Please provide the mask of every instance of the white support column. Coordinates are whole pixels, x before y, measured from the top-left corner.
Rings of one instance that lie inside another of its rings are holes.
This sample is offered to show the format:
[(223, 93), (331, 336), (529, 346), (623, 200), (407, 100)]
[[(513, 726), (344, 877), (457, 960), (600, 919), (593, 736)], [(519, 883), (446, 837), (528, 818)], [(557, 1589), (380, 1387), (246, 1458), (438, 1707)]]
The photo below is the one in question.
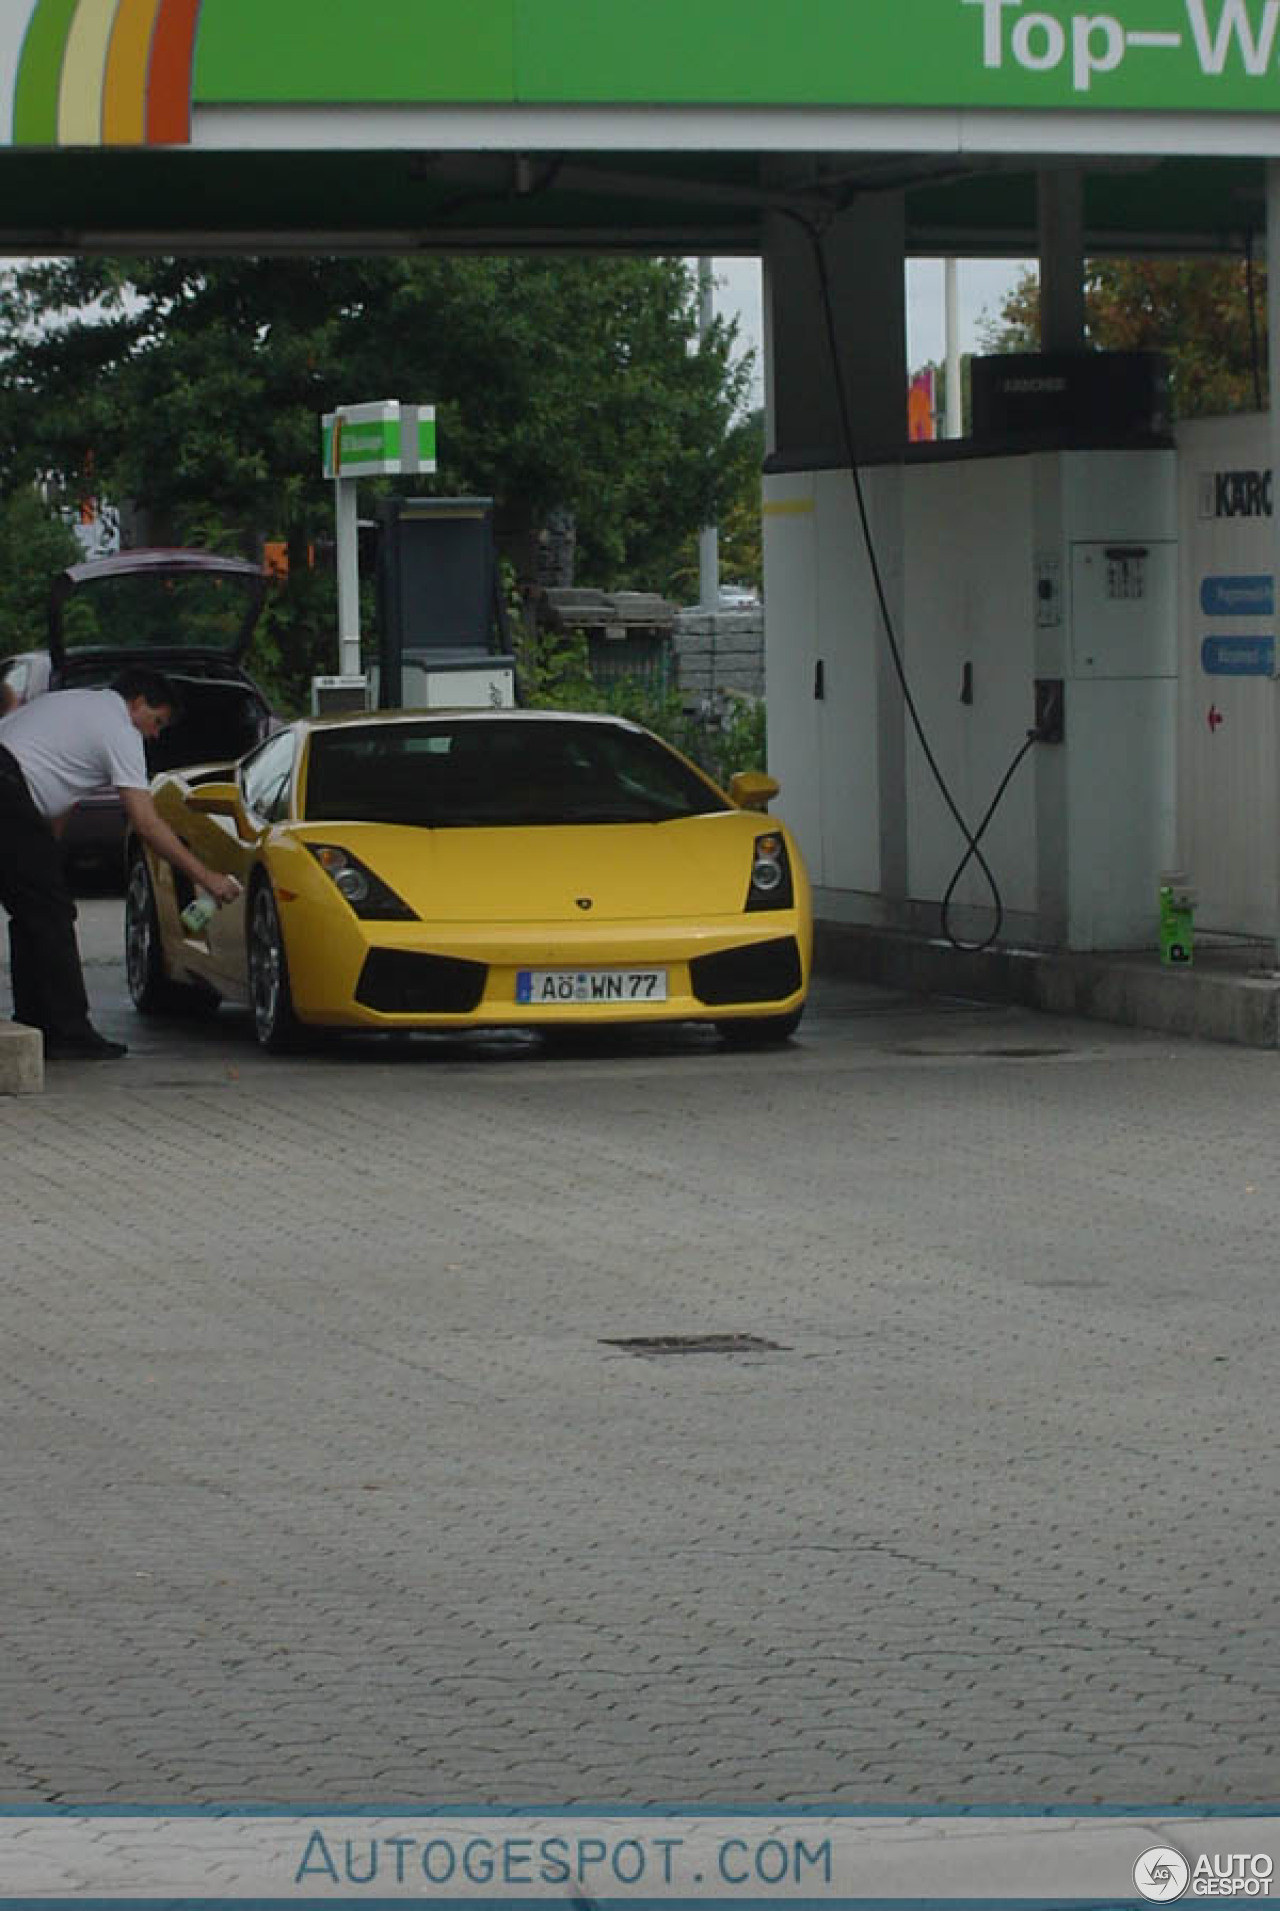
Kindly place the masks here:
[[(713, 523), (704, 527), (699, 534), (699, 603), (702, 608), (713, 611), (717, 609), (719, 598), (719, 555), (718, 526)], [(708, 257), (700, 257), (698, 263), (699, 309), (699, 339), (704, 342), (711, 329), (714, 318), (714, 290), (713, 261)]]
[[(824, 222), (821, 272), (812, 237), (792, 216), (771, 211), (764, 226), (767, 452), (764, 483), (765, 611), (770, 767), (783, 780), (785, 809), (799, 832), (819, 895), (818, 908), (893, 910), (906, 890), (904, 701), (892, 672), (850, 465), (855, 463), (894, 624), (902, 620), (903, 458), (907, 440), (904, 205), (901, 192), (860, 197)], [(842, 418), (841, 385), (847, 404), (849, 433)]]
[(1042, 169), (1038, 175), (1038, 206), (1040, 261), (1040, 348), (1044, 352), (1081, 352), (1085, 342), (1083, 213), (1082, 177), (1078, 168)]
[(958, 261), (953, 255), (945, 259), (944, 315), (945, 319), (945, 390), (944, 437), (950, 441), (964, 436), (958, 285)]
[(767, 368), (768, 449), (770, 456), (805, 468), (842, 467), (849, 463), (831, 361), (830, 330), (834, 330), (859, 463), (899, 462), (906, 441), (907, 387), (904, 268), (904, 200), (898, 192), (859, 199), (823, 227), (822, 244), (833, 325), (829, 328), (813, 240), (793, 218), (773, 212), (765, 220), (764, 279)]
[(338, 604), (339, 667), (343, 676), (358, 676), (361, 671), (361, 650), (357, 502), (358, 481), (354, 478), (337, 478), (335, 482), (335, 519)]

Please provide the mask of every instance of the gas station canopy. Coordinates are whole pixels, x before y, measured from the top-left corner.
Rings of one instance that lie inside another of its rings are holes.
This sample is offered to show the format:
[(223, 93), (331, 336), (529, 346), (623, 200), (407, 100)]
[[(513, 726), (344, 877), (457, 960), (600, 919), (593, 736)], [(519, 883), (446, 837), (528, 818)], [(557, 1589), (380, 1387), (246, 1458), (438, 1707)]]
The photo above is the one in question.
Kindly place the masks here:
[(612, 247), (725, 254), (758, 252), (767, 212), (786, 207), (817, 221), (865, 194), (904, 193), (907, 252), (1028, 255), (1037, 249), (1037, 175), (1052, 166), (1081, 168), (1086, 250), (1243, 250), (1265, 226), (1265, 160), (1280, 156), (1280, 5), (1268, 0), (976, 0), (652, 0), (379, 0), (377, 7), (337, 0), (0, 0), (0, 251)]

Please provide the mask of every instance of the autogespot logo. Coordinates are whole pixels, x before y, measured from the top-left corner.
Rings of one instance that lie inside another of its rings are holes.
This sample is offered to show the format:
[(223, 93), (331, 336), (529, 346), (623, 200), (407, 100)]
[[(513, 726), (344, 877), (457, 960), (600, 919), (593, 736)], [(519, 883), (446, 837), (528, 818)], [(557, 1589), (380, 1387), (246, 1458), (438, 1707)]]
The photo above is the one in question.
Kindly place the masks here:
[(1158, 1902), (1171, 1902), (1181, 1897), (1186, 1890), (1190, 1879), (1190, 1868), (1186, 1859), (1171, 1847), (1154, 1847), (1143, 1853), (1134, 1866), (1133, 1876), (1135, 1885), (1144, 1898)]

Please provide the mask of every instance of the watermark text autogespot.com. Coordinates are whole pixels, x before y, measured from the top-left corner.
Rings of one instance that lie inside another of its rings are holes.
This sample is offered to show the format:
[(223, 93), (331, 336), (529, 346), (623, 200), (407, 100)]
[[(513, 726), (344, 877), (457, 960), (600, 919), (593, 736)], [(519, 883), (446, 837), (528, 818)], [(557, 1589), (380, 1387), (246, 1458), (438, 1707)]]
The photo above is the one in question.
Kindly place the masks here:
[(876, 1903), (1023, 1911), (1026, 1907), (1271, 1899), (1280, 1846), (1280, 1815), (1248, 1808), (1241, 1812), (894, 1811), (787, 1808), (636, 1809), (508, 1808), (191, 1809), (165, 1814), (127, 1809), (0, 1808), (0, 1911), (30, 1911), (33, 1904), (142, 1907), (162, 1901), (176, 1911), (276, 1907), (439, 1905), (442, 1911), (563, 1911), (572, 1904), (686, 1911), (724, 1905), (857, 1911)]
[(436, 1888), (464, 1884), (501, 1886), (560, 1885), (588, 1893), (650, 1885), (665, 1892), (710, 1883), (757, 1892), (785, 1885), (831, 1886), (833, 1875), (832, 1839), (791, 1836), (731, 1836), (717, 1839), (699, 1853), (681, 1836), (544, 1836), (404, 1835), (333, 1839), (317, 1827), (309, 1836), (293, 1881), (362, 1886), (417, 1883)]

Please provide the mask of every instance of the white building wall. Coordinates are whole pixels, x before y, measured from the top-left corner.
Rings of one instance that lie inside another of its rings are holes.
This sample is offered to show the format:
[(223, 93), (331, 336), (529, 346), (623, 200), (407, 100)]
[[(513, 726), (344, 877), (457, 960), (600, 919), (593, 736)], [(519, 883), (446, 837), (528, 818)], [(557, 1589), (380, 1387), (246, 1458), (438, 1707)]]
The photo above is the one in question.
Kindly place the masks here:
[[(991, 458), (916, 467), (906, 473), (904, 650), (909, 682), (930, 746), (969, 828), (976, 830), (1001, 778), (1024, 740), (1033, 717), (1034, 644), (1033, 496), (1031, 459)], [(940, 902), (966, 849), (965, 839), (946, 805), (913, 730), (906, 740), (910, 889), (914, 901)], [(1029, 762), (1005, 796), (980, 847), (996, 877), (1005, 909), (1030, 914), (1037, 907), (1036, 802)], [(989, 884), (971, 859), (954, 892), (954, 905), (972, 904), (988, 919), (994, 906)], [(966, 664), (971, 666), (972, 702), (962, 702)], [(985, 922), (977, 916), (963, 933), (984, 932)]]
[(1274, 519), (1268, 512), (1269, 420), (1264, 414), (1186, 422), (1178, 427), (1180, 558), (1179, 575), (1178, 862), (1197, 892), (1196, 923), (1200, 929), (1266, 937), (1273, 935), (1277, 908), (1277, 861), (1276, 664), (1274, 592)]
[[(825, 471), (765, 478), (764, 539), (769, 766), (783, 786), (778, 808), (798, 833), (813, 882), (821, 889), (877, 895), (881, 881), (879, 770), (879, 616), (848, 471)], [(897, 592), (900, 567), (900, 472), (890, 467), (864, 475), (869, 514), (880, 527), (888, 590)]]
[[(1174, 861), (1176, 671), (1176, 482), (1172, 452), (1051, 452), (873, 467), (862, 478), (884, 589), (915, 705), (935, 760), (969, 829), (976, 831), (1034, 721), (1037, 677), (1065, 682), (1066, 742), (1037, 744), (1016, 769), (981, 844), (999, 890), (1002, 940), (1084, 950), (1154, 947), (1159, 877)], [(892, 669), (849, 472), (825, 470), (766, 479), (765, 578), (770, 764), (784, 786), (780, 808), (798, 830), (814, 881), (818, 917), (940, 931), (939, 905), (966, 853), (966, 839), (929, 768)], [(963, 940), (981, 940), (994, 926), (995, 897), (972, 859), (953, 890), (949, 928)]]

